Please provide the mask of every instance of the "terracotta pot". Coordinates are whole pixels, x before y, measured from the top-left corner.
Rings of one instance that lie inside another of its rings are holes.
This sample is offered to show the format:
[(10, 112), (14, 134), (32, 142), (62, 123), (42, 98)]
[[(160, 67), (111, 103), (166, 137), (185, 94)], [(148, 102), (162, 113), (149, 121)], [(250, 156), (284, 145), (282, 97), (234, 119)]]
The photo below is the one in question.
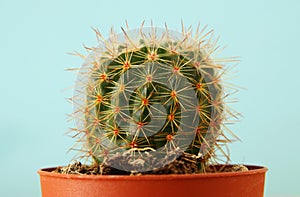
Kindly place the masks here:
[(264, 191), (265, 174), (268, 169), (264, 167), (254, 166), (247, 166), (250, 171), (240, 172), (232, 172), (214, 173), (200, 174), (178, 175), (146, 175), (138, 176), (116, 175), (68, 175), (50, 172), (55, 168), (50, 168), (39, 170), (41, 184), (42, 194), (43, 197), (157, 197), (195, 196), (214, 197), (263, 197)]

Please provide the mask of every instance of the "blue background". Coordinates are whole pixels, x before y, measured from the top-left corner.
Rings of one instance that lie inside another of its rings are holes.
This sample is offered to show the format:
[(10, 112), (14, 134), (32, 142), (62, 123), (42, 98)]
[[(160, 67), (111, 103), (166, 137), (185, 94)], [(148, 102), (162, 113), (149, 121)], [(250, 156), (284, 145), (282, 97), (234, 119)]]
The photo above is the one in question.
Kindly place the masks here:
[(259, 164), (269, 167), (266, 183), (266, 196), (285, 196), (300, 195), (299, 179), (300, 175), (299, 139), (300, 135), (299, 114), (300, 104), (299, 99), (300, 73), (299, 56), (300, 36), (299, 17), (300, 2), (295, 0), (276, 1), (266, 0), (239, 1), (235, 0), (219, 1), (164, 1), (160, 0), (140, 1), (61, 1), (57, 0), (49, 1), (28, 0), (26, 1), (0, 0), (0, 100), (0, 142), (0, 196), (40, 196), (39, 178), (36, 172), (39, 168), (68, 164), (74, 153), (66, 153), (74, 141), (64, 134), (73, 123), (66, 122), (66, 114), (72, 112), (72, 107), (65, 99), (71, 96), (75, 73), (65, 72), (67, 68), (80, 67), (82, 59), (65, 54), (74, 50), (84, 52), (82, 43), (92, 46), (97, 44), (94, 32), (91, 30), (91, 26), (98, 27), (106, 37), (112, 24), (120, 32), (120, 26), (124, 26), (126, 18), (132, 28), (137, 28), (144, 19), (149, 26), (151, 18), (156, 26), (163, 26), (166, 21), (170, 29), (180, 29), (181, 18), (187, 26), (196, 27), (198, 22), (209, 25), (221, 38), (219, 44), (228, 46), (221, 56), (241, 56), (235, 83), (246, 88), (235, 95), (241, 101), (233, 106), (245, 116), (239, 124), (229, 127), (243, 140), (230, 146), (232, 161), (236, 163)]

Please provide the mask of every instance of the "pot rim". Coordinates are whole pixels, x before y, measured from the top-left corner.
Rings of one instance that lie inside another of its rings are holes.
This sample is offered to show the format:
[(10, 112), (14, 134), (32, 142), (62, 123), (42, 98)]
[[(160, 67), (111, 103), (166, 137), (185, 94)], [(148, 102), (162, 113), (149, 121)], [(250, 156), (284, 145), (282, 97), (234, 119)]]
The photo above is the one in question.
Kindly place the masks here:
[[(258, 174), (263, 174), (267, 172), (268, 168), (263, 166), (249, 165), (243, 165), (246, 166), (249, 170), (249, 171), (227, 172), (208, 173), (192, 174), (173, 174), (151, 175), (132, 176), (128, 175), (89, 175), (81, 174), (83, 175), (71, 174), (63, 174), (52, 172), (51, 171), (55, 169), (56, 169), (56, 167), (44, 168), (41, 169), (37, 172), (40, 176), (55, 177), (71, 179), (81, 179), (104, 180), (146, 180), (144, 179), (151, 180), (158, 180), (187, 179), (203, 179), (219, 177), (227, 177), (246, 176)], [(233, 166), (232, 164), (228, 165), (228, 164), (222, 165), (216, 165), (218, 166)]]

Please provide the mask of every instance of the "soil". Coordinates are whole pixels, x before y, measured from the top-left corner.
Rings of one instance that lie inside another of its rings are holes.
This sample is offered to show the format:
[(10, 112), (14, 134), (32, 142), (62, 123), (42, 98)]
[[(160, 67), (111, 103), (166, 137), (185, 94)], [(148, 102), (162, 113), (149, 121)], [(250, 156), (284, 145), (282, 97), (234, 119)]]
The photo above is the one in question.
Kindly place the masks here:
[[(130, 163), (128, 159), (129, 155), (118, 155), (114, 158), (104, 164), (98, 165), (85, 165), (78, 161), (73, 162), (67, 166), (57, 167), (53, 172), (57, 173), (66, 174), (74, 174), (97, 175), (132, 175), (155, 174), (191, 174), (198, 173), (198, 167), (201, 161), (200, 158), (188, 153), (183, 153), (178, 157), (174, 160), (163, 167), (158, 168), (154, 168), (154, 170), (144, 172), (140, 172), (135, 170), (128, 170), (134, 165), (134, 169), (138, 169), (139, 166), (135, 164)], [(242, 165), (225, 166), (217, 169), (213, 165), (206, 168), (205, 173), (225, 172), (248, 171), (247, 167)], [(150, 158), (151, 164), (159, 166), (159, 162), (153, 158)], [(118, 168), (109, 167), (112, 166), (119, 166), (123, 168)], [(141, 163), (144, 164), (144, 161)], [(125, 170), (119, 170), (123, 169)]]

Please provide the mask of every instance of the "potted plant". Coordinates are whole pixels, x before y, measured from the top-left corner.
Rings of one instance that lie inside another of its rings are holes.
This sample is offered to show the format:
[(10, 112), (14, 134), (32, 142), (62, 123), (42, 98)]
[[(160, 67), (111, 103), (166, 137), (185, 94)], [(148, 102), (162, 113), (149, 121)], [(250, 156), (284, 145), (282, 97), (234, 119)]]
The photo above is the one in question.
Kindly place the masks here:
[(73, 98), (75, 123), (74, 136), (77, 140), (77, 145), (74, 149), (79, 150), (79, 159), (84, 160), (86, 164), (75, 162), (63, 167), (48, 168), (39, 170), (42, 192), (42, 197), (87, 196), (131, 196), (206, 196), (263, 197), (266, 167), (243, 165), (228, 165), (229, 157), (222, 147), (237, 138), (224, 125), (238, 118), (239, 114), (230, 109), (226, 101), (232, 87), (227, 84), (223, 77), (226, 72), (228, 59), (218, 59), (213, 57), (218, 51), (217, 42), (213, 40), (212, 31), (207, 31), (198, 27), (194, 34), (190, 28), (186, 29), (182, 24), (182, 32), (178, 33), (167, 28), (143, 27), (144, 22), (139, 29), (131, 30), (122, 28), (122, 33), (116, 35), (112, 30), (109, 38), (105, 40), (98, 30), (95, 30), (99, 43), (97, 47), (84, 47), (91, 52), (85, 59), (84, 63), (78, 72)]

